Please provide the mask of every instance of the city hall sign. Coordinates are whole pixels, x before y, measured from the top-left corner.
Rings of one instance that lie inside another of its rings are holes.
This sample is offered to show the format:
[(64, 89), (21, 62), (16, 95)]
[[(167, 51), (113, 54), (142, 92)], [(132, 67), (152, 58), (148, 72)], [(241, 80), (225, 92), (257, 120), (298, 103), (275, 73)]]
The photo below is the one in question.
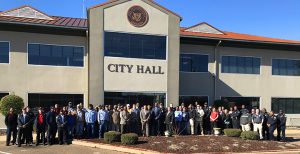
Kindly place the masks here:
[(107, 67), (108, 71), (114, 73), (130, 73), (147, 74), (158, 74), (162, 75), (165, 74), (162, 68), (162, 66), (154, 66), (136, 65), (118, 64), (108, 64)]

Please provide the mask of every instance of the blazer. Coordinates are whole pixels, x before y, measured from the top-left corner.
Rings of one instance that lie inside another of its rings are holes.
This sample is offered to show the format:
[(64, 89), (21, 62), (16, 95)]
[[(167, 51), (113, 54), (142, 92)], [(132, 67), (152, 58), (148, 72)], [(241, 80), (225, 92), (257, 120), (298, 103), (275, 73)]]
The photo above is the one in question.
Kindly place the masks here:
[(8, 114), (5, 116), (5, 124), (7, 127), (8, 128), (16, 128), (18, 124), (18, 118), (17, 114), (13, 113), (12, 115)]
[(146, 110), (144, 110), (144, 109), (140, 111), (140, 118), (142, 123), (149, 122), (150, 116), (150, 111)]
[(24, 116), (23, 113), (21, 113), (18, 118), (18, 127), (22, 129), (24, 127), (22, 126), (28, 127), (28, 125), (30, 125), (31, 120), (29, 115), (26, 114), (24, 118)]
[(57, 115), (56, 117), (56, 121), (58, 128), (65, 128), (67, 125), (67, 118), (69, 118), (65, 115), (64, 114), (64, 119), (62, 119), (62, 115)]
[(118, 111), (114, 111), (116, 112), (113, 112), (112, 116), (112, 120), (114, 124), (120, 124), (120, 112)]
[(125, 111), (121, 111), (120, 114), (120, 124), (126, 124), (127, 122), (129, 113)]
[(165, 124), (172, 124), (172, 123), (174, 119), (174, 117), (173, 112), (168, 113), (167, 111), (165, 118)]
[(46, 115), (46, 121), (47, 125), (51, 127), (51, 126), (54, 127), (52, 126), (56, 127), (56, 113), (55, 112), (51, 112), (49, 111)]
[(46, 114), (42, 113), (43, 117), (43, 123), (41, 124), (38, 123), (38, 115), (40, 114), (37, 114), (34, 122), (35, 128), (37, 129), (43, 127), (41, 128), (45, 128), (47, 122), (46, 121)]

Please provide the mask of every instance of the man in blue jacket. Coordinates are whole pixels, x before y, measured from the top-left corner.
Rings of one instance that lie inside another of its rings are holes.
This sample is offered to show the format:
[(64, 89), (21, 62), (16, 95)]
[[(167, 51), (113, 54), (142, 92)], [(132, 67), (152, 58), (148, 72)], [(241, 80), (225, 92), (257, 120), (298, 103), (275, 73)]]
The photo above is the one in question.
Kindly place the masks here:
[(23, 108), (21, 113), (18, 118), (18, 137), (17, 141), (18, 143), (18, 147), (21, 147), (21, 137), (24, 136), (24, 138), (26, 141), (26, 145), (28, 145), (30, 141), (30, 135), (29, 131), (32, 129), (29, 129), (30, 121), (31, 123), (30, 119), (31, 120), (29, 116), (26, 112), (26, 108)]
[(160, 132), (161, 132), (160, 129), (161, 111), (161, 109), (158, 105), (158, 103), (155, 103), (155, 105), (152, 111), (154, 113), (152, 114), (154, 117), (154, 134), (152, 135), (157, 135), (157, 136), (161, 135)]
[(60, 111), (60, 114), (56, 117), (56, 121), (58, 130), (58, 136), (59, 144), (61, 145), (65, 143), (69, 144), (69, 142), (67, 142), (67, 116), (63, 114), (63, 111)]
[(103, 106), (100, 106), (100, 110), (98, 112), (97, 118), (99, 125), (99, 139), (104, 137), (104, 133), (106, 132), (108, 123), (109, 121), (109, 115), (108, 108), (106, 105), (104, 110)]

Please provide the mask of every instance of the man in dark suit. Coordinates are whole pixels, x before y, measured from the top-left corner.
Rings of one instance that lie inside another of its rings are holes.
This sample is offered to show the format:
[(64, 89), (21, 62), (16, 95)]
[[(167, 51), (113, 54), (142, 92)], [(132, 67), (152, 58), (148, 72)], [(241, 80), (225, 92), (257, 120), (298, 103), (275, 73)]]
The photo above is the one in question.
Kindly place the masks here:
[(172, 133), (172, 128), (173, 130), (172, 125), (174, 118), (173, 112), (171, 107), (168, 107), (167, 112), (165, 115), (167, 115), (165, 117), (166, 131), (170, 131), (168, 132)]
[(30, 121), (28, 127), (28, 131), (29, 145), (31, 146), (33, 143), (33, 127), (35, 119), (35, 118), (34, 114), (30, 108), (30, 107), (27, 106), (26, 109), (27, 114), (29, 117)]
[(56, 131), (57, 126), (56, 121), (56, 113), (54, 111), (54, 107), (51, 107), (49, 112), (46, 115), (46, 123), (48, 128), (47, 131), (47, 139), (48, 145), (50, 145), (54, 144), (55, 141)]
[(18, 118), (17, 114), (14, 113), (14, 109), (12, 108), (11, 107), (9, 112), (5, 117), (5, 124), (7, 127), (6, 146), (10, 146), (9, 145), (11, 138), (11, 132), (13, 132), (13, 137), (12, 144), (14, 145), (16, 142), (17, 132)]
[(18, 137), (17, 141), (18, 143), (18, 147), (21, 147), (21, 137), (24, 136), (24, 138), (26, 141), (26, 145), (28, 145), (30, 141), (29, 142), (30, 138), (29, 134), (30, 128), (29, 130), (30, 122), (30, 118), (28, 114), (27, 116), (26, 109), (27, 108), (23, 108), (21, 113), (18, 118)]
[(152, 111), (154, 113), (152, 114), (154, 117), (153, 116), (154, 120), (154, 134), (152, 135), (156, 135), (158, 136), (162, 135), (160, 133), (160, 126), (161, 114), (161, 112), (162, 114), (161, 109), (158, 105), (158, 103), (155, 103), (155, 105)]
[(39, 108), (38, 113), (36, 117), (35, 121), (36, 135), (37, 133), (36, 140), (36, 146), (38, 146), (40, 142), (41, 140), (44, 146), (45, 144), (45, 137), (46, 121), (46, 114), (45, 116), (43, 108)]
[(67, 141), (67, 119), (66, 115), (63, 114), (63, 111), (60, 111), (60, 113), (57, 117), (56, 115), (56, 120), (58, 131), (58, 136), (59, 144), (61, 145), (65, 143), (70, 144)]

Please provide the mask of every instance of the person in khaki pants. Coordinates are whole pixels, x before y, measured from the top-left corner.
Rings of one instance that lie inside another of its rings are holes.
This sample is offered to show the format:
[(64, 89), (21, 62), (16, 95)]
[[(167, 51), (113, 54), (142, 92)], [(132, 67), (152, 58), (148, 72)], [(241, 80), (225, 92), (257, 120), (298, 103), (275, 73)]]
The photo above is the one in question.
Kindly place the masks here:
[(142, 127), (142, 133), (145, 138), (145, 136), (149, 137), (149, 126), (150, 112), (147, 106), (145, 104), (143, 108), (140, 112), (140, 116)]
[(262, 114), (260, 114), (260, 110), (258, 109), (256, 109), (256, 113), (252, 116), (252, 122), (254, 125), (254, 130), (252, 131), (258, 131), (260, 136), (260, 139), (263, 139), (262, 130), (262, 124), (264, 120), (264, 118)]
[(126, 132), (127, 131), (129, 130), (126, 130), (126, 125), (128, 121), (129, 115), (129, 113), (126, 106), (125, 106), (121, 112), (120, 113), (120, 120), (121, 130), (120, 128), (121, 134), (122, 134)]

